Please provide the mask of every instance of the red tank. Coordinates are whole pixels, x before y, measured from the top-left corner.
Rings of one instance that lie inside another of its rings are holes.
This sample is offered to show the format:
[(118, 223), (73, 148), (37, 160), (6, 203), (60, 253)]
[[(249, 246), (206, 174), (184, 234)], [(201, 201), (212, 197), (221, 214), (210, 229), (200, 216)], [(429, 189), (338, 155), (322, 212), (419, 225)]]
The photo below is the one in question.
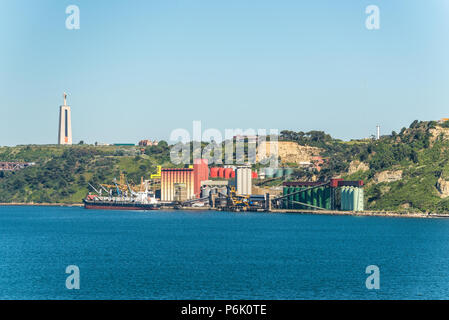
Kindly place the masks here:
[(252, 179), (257, 179), (258, 177), (258, 176), (257, 172), (254, 172), (253, 170), (252, 175)]
[(223, 178), (224, 178), (224, 171), (225, 169), (223, 168), (219, 168), (218, 171), (218, 177)]
[(235, 172), (234, 169), (231, 173), (231, 178), (235, 178)]
[(231, 177), (231, 175), (234, 170), (231, 168), (226, 168), (224, 171), (224, 178), (226, 179), (230, 179)]
[(218, 167), (213, 167), (211, 168), (210, 169), (210, 177), (212, 178), (216, 178), (218, 177), (218, 173), (219, 169)]

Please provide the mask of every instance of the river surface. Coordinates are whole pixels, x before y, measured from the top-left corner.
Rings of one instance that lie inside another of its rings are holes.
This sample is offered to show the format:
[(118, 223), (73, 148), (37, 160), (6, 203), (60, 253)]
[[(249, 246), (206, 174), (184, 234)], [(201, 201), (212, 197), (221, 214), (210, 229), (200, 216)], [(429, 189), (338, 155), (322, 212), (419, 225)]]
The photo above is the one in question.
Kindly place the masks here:
[[(165, 211), (137, 212), (87, 210), (80, 208), (48, 207), (0, 207), (0, 299), (449, 299), (449, 219), (424, 219), (249, 213)], [(380, 289), (367, 290), (366, 283), (366, 266), (377, 265), (380, 271)], [(66, 268), (70, 265), (78, 266), (80, 273), (80, 290), (66, 289)]]

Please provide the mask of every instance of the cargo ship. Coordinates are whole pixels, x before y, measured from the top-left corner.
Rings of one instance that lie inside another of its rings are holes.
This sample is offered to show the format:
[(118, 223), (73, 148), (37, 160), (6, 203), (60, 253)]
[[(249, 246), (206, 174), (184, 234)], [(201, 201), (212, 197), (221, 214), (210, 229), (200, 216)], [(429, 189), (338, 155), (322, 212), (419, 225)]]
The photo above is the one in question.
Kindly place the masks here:
[(130, 201), (113, 201), (93, 199), (94, 200), (84, 199), (84, 209), (111, 210), (159, 210), (160, 206), (156, 204), (148, 204)]
[[(160, 204), (152, 191), (148, 190), (148, 184), (142, 181), (139, 189), (132, 188), (127, 181), (124, 184), (122, 176), (119, 184), (114, 178), (114, 185), (100, 185), (99, 190), (90, 184), (89, 185), (95, 192), (95, 194), (89, 193), (83, 201), (85, 209), (114, 210), (156, 210), (160, 209)], [(102, 196), (103, 191), (107, 194)]]

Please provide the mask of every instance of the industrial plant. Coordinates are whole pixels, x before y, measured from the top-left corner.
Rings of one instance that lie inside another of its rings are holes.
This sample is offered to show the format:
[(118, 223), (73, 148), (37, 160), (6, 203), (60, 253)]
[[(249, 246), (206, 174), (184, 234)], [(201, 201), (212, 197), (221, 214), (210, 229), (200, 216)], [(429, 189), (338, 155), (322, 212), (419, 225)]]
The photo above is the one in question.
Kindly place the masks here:
[[(142, 180), (140, 184), (136, 186), (128, 182), (122, 174), (119, 181), (114, 180), (112, 185), (90, 186), (92, 190), (84, 201), (86, 209), (127, 209), (140, 210), (179, 209), (200, 210), (209, 209), (240, 212), (249, 211), (278, 212), (337, 211), (360, 212), (364, 211), (364, 198), (363, 181), (346, 181), (342, 179), (331, 179), (327, 181), (291, 181), (290, 177), (293, 172), (293, 168), (260, 168), (257, 172), (249, 166), (209, 166), (207, 159), (194, 159), (193, 165), (189, 165), (184, 168), (165, 168), (158, 166), (156, 174), (152, 174), (149, 180)], [(269, 180), (279, 178), (286, 180), (281, 188), (263, 188), (255, 186), (253, 181)]]

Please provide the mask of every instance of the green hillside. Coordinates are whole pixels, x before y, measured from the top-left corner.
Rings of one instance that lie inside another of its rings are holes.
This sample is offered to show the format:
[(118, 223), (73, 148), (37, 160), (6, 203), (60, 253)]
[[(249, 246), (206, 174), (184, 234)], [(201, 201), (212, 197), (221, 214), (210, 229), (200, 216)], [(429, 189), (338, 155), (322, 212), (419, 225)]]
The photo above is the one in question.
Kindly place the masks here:
[[(446, 135), (449, 131), (440, 134), (433, 122), (423, 123), (404, 131), (400, 135), (387, 137), (377, 143), (368, 158), (370, 170), (363, 172), (359, 172), (346, 176), (349, 178), (362, 179), (368, 182), (366, 190), (368, 208), (379, 210), (411, 211), (428, 212), (449, 212), (449, 197), (439, 192), (438, 181), (449, 179), (449, 141)], [(386, 181), (380, 182), (375, 179), (378, 174), (387, 171), (402, 172), (401, 179), (391, 182)]]
[(158, 163), (170, 166), (169, 159), (169, 149), (166, 143), (162, 142), (160, 146), (147, 148), (143, 155), (138, 147), (92, 146), (85, 145), (63, 146), (28, 146), (6, 147), (0, 148), (0, 161), (16, 161), (35, 162), (37, 165), (15, 172), (0, 172), (0, 202), (8, 203), (13, 202), (27, 203), (31, 202), (38, 203), (80, 203), (89, 190), (87, 182), (97, 185), (99, 183), (112, 183), (113, 177), (119, 177), (121, 172), (125, 173), (128, 179), (137, 183), (140, 182), (141, 176), (148, 179), (151, 173), (156, 173)]
[[(325, 181), (333, 177), (340, 177), (353, 180), (365, 180), (365, 191), (366, 209), (411, 212), (449, 212), (449, 123), (423, 122), (414, 121), (409, 128), (402, 128), (399, 133), (393, 132), (376, 140), (370, 139), (346, 141), (338, 140), (323, 132), (317, 131), (305, 132), (281, 131), (280, 140), (295, 141), (299, 144), (322, 148), (325, 161), (321, 171), (296, 168), (291, 180), (320, 180)], [(163, 141), (159, 146), (146, 148), (144, 155), (139, 147), (95, 146), (82, 145), (66, 146), (47, 145), (33, 146), (0, 147), (0, 161), (17, 161), (36, 162), (35, 166), (11, 173), (0, 172), (0, 202), (27, 202), (44, 203), (48, 202), (67, 203), (79, 203), (88, 191), (87, 182), (94, 184), (109, 183), (123, 171), (128, 179), (138, 183), (141, 176), (148, 179), (151, 173), (156, 173), (156, 165), (173, 166), (169, 160), (169, 146)], [(270, 181), (265, 186), (279, 185), (283, 182), (280, 180)]]

